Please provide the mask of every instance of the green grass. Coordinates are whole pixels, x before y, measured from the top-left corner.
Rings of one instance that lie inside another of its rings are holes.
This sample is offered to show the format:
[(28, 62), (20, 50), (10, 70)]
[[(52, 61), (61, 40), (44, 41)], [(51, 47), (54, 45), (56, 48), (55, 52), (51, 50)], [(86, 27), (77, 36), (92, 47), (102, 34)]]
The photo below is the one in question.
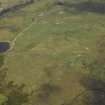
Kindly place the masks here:
[[(82, 63), (83, 63), (82, 60), (86, 60), (87, 63), (89, 63), (97, 56), (95, 50), (96, 52), (96, 40), (101, 36), (99, 35), (104, 35), (105, 31), (105, 22), (104, 24), (105, 19), (105, 15), (92, 12), (86, 12), (74, 13), (67, 11), (62, 7), (53, 5), (53, 3), (49, 0), (43, 0), (41, 1), (31, 5), (24, 8), (18, 13), (11, 13), (10, 17), (0, 20), (0, 25), (7, 25), (14, 26), (16, 30), (15, 31), (8, 29), (0, 29), (0, 41), (12, 41), (18, 34), (20, 32), (32, 23), (32, 19), (37, 22), (31, 27), (31, 28), (22, 34), (22, 36), (17, 39), (15, 47), (10, 51), (6, 53), (5, 64), (6, 62), (5, 67), (8, 68), (7, 77), (7, 81), (9, 81), (13, 80), (15, 83), (20, 84), (25, 83), (26, 85), (26, 90), (32, 91), (30, 90), (35, 89), (41, 84), (48, 81), (50, 79), (55, 83), (64, 88), (64, 92), (62, 94), (69, 92), (67, 87), (67, 91), (64, 87), (66, 83), (66, 86), (69, 82), (70, 84), (70, 89), (74, 91), (66, 95), (71, 96), (71, 100), (76, 94), (78, 94), (82, 88), (83, 91), (83, 88), (79, 82), (78, 84), (78, 80), (80, 79), (81, 74), (86, 74), (90, 72), (87, 68), (84, 67)], [(52, 74), (50, 78), (49, 77), (46, 73), (46, 71), (50, 72)], [(45, 16), (41, 16), (39, 15), (43, 13), (43, 11)], [(67, 71), (71, 72), (67, 76), (67, 72), (66, 74)], [(65, 97), (61, 95), (61, 97), (59, 98)], [(78, 90), (77, 88), (73, 87), (78, 87)], [(67, 83), (64, 82), (67, 81)]]
[[(104, 33), (104, 22), (103, 24), (104, 19), (104, 15), (97, 14), (93, 13), (88, 13), (73, 14), (69, 12), (65, 11), (60, 7), (54, 6), (48, 10), (47, 9), (45, 1), (41, 1), (42, 4), (36, 4), (30, 5), (30, 6), (23, 9), (24, 10), (24, 14), (15, 15), (10, 18), (5, 18), (3, 23), (8, 24), (14, 25), (19, 30), (16, 32), (10, 32), (10, 30), (5, 31), (4, 35), (1, 36), (1, 40), (12, 40), (17, 34), (18, 33), (30, 24), (33, 17), (35, 18), (36, 22), (37, 23), (33, 25), (31, 29), (27, 30), (21, 37), (17, 39), (16, 44), (13, 50), (7, 53), (7, 57), (6, 59), (7, 63), (6, 66), (8, 69), (8, 80), (13, 80), (17, 83), (25, 83), (30, 86), (28, 88), (35, 87), (38, 82), (42, 79), (43, 81), (43, 72), (47, 65), (52, 65), (54, 66), (56, 61), (56, 65), (60, 65), (60, 64), (62, 60), (62, 65), (65, 65), (65, 62), (72, 62), (75, 66), (75, 61), (77, 66), (79, 61), (77, 61), (79, 55), (85, 54), (90, 53), (92, 53), (92, 45), (94, 45), (94, 41), (97, 36)], [(41, 17), (37, 15), (44, 11), (46, 12), (44, 13), (49, 13), (49, 15), (43, 16)], [(59, 67), (56, 67), (56, 72), (60, 71)], [(60, 14), (60, 11), (63, 11), (63, 14)], [(87, 51), (86, 47), (87, 48), (88, 46), (89, 50)], [(28, 11), (29, 14), (25, 14)], [(64, 69), (70, 69), (68, 68), (64, 67), (66, 68)], [(27, 9), (30, 8), (29, 10)]]

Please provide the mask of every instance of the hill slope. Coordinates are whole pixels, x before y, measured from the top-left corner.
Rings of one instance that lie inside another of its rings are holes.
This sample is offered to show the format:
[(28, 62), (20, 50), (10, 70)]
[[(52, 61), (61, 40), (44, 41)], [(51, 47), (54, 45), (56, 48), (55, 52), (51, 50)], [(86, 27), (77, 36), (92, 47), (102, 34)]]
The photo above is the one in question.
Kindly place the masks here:
[[(105, 3), (86, 1), (88, 0), (65, 0), (65, 2), (48, 0), (40, 0), (32, 4), (24, 7), (14, 12), (14, 11), (11, 12), (6, 16), (0, 20), (0, 41), (6, 41), (10, 42), (11, 47), (5, 54), (5, 59), (3, 68), (7, 68), (7, 73), (6, 82), (14, 81), (14, 83), (19, 85), (24, 84), (26, 85), (24, 90), (29, 92), (36, 90), (44, 84), (51, 83), (49, 84), (54, 84), (61, 88), (61, 91), (56, 94), (52, 92), (51, 101), (48, 97), (48, 103), (44, 103), (45, 100), (38, 100), (34, 101), (37, 102), (41, 105), (49, 104), (50, 105), (69, 105), (72, 101), (76, 97), (80, 94), (85, 91), (87, 94), (89, 87), (87, 89), (81, 81), (81, 80), (86, 79), (85, 76), (91, 76), (98, 79), (104, 79), (104, 70), (103, 68), (104, 62), (103, 56), (105, 55), (98, 50), (104, 50), (104, 47), (98, 46), (100, 42), (104, 42), (104, 36), (105, 20), (104, 16), (105, 16), (104, 12), (101, 12), (97, 9)], [(79, 101), (78, 104), (81, 104), (85, 104)], [(78, 105), (73, 102), (72, 105)], [(33, 104), (33, 100), (29, 103)], [(86, 9), (87, 6), (90, 9)], [(84, 7), (84, 9), (80, 9)]]

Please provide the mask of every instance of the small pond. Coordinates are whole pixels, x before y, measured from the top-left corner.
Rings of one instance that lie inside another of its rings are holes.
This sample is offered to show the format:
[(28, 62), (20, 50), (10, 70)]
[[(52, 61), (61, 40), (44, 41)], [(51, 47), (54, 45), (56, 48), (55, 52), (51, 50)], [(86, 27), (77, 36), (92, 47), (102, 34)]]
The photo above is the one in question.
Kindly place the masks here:
[(6, 52), (10, 47), (10, 43), (8, 42), (0, 42), (0, 53)]

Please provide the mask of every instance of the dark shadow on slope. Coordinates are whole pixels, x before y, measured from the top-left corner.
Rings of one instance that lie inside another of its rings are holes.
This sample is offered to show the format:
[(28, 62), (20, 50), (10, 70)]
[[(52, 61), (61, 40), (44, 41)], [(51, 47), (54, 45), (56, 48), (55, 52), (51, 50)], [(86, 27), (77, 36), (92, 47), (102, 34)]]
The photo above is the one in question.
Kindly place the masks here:
[[(61, 90), (62, 89), (54, 84), (49, 83), (45, 83), (43, 84), (37, 89), (38, 90), (32, 93), (33, 94), (32, 97), (32, 105), (36, 104), (37, 102), (37, 105), (46, 105), (44, 104), (48, 105), (48, 102), (49, 104), (51, 100), (53, 95), (56, 96)], [(34, 95), (34, 93), (35, 93), (35, 94)]]
[(84, 77), (82, 81), (81, 79), (81, 83), (82, 85), (86, 90), (83, 91), (75, 97), (74, 98), (70, 103), (62, 104), (63, 105), (105, 105), (105, 82), (101, 80), (98, 80), (92, 77)]
[(80, 94), (78, 94), (78, 95), (74, 97), (75, 98), (68, 103), (64, 103), (61, 105), (105, 105), (105, 82), (103, 80), (99, 80), (92, 77), (88, 77), (84, 76), (86, 77), (82, 78), (81, 82), (80, 80), (81, 85), (85, 88), (85, 90), (80, 92)]
[(103, 80), (99, 80), (92, 77), (85, 77), (84, 79), (83, 77), (82, 83), (81, 81), (82, 85), (87, 89), (85, 90), (91, 93), (86, 96), (84, 96), (85, 99), (84, 100), (85, 104), (88, 105), (105, 105), (105, 82)]
[(105, 12), (105, 2), (99, 2), (87, 1), (83, 1), (85, 2), (73, 3), (59, 2), (55, 3), (58, 5), (62, 6), (67, 9), (73, 9), (74, 13), (75, 11), (82, 12), (93, 12), (100, 13), (104, 14)]

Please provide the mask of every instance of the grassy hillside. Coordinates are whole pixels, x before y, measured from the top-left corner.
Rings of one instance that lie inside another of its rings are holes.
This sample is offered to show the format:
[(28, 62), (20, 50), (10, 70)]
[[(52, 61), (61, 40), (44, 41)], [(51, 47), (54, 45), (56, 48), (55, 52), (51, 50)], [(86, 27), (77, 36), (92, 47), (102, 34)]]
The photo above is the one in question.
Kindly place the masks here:
[[(104, 80), (104, 52), (104, 48), (105, 18), (105, 12), (102, 10), (105, 10), (104, 5), (104, 0), (100, 1), (78, 0), (67, 0), (63, 3), (59, 2), (50, 0), (39, 0), (39, 1), (13, 12), (9, 12), (4, 18), (0, 19), (0, 41), (9, 41), (12, 47), (5, 54), (4, 67), (7, 68), (7, 73), (6, 82), (14, 81), (14, 83), (19, 85), (24, 84), (26, 85), (25, 90), (29, 92), (35, 90), (35, 91), (41, 86), (48, 83), (57, 85), (62, 90), (56, 94), (52, 92), (52, 96), (48, 98), (48, 102), (44, 104), (44, 100), (29, 101), (32, 105), (37, 102), (40, 105), (47, 105), (45, 104), (54, 105), (77, 105), (77, 103), (71, 101), (83, 91), (90, 89), (90, 87), (87, 88), (80, 80), (85, 80), (87, 76), (91, 76), (95, 78)], [(86, 105), (81, 100), (83, 99), (76, 99), (79, 100), (78, 105)], [(13, 1), (6, 0), (10, 3)], [(37, 97), (34, 94), (33, 97)]]

